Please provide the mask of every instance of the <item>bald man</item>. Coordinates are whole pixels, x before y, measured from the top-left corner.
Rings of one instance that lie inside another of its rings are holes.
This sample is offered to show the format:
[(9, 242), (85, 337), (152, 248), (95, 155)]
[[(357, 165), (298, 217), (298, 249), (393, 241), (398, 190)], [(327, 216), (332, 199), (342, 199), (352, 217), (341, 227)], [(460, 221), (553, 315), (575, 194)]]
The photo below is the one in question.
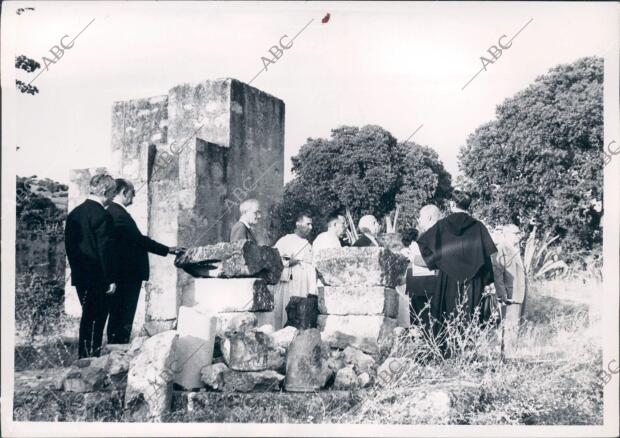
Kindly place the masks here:
[(377, 247), (381, 246), (378, 241), (376, 237), (380, 230), (380, 225), (376, 218), (372, 215), (364, 215), (360, 220), (358, 224), (358, 228), (361, 234), (362, 234), (356, 241), (352, 246), (357, 247), (370, 247), (374, 246)]
[(421, 323), (428, 327), (429, 321), (429, 309), (425, 307), (432, 298), (437, 285), (438, 274), (436, 270), (430, 270), (424, 266), (420, 266), (415, 263), (415, 259), (422, 260), (419, 247), (416, 241), (429, 229), (438, 222), (441, 216), (439, 208), (434, 205), (429, 204), (424, 206), (420, 211), (417, 225), (418, 235), (416, 239), (412, 241), (408, 249), (408, 254), (411, 263), (411, 267), (407, 273), (406, 289), (407, 293), (411, 299), (412, 312), (410, 316), (412, 324)]

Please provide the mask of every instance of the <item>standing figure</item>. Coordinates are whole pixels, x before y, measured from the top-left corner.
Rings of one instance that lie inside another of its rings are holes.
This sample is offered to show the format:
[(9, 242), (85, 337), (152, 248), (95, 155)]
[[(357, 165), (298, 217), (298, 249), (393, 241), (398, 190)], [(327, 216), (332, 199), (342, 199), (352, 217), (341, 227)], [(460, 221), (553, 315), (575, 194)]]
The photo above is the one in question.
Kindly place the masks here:
[(287, 319), (286, 308), (291, 296), (305, 297), (316, 292), (316, 273), (313, 263), (312, 246), (307, 239), (312, 229), (312, 220), (309, 213), (303, 212), (296, 217), (295, 233), (286, 235), (279, 239), (274, 246), (281, 255), (284, 267), (280, 281), (274, 288), (274, 314), (276, 330), (285, 326)]
[(249, 199), (239, 204), (240, 216), (239, 221), (234, 224), (231, 230), (230, 238), (230, 242), (233, 242), (241, 240), (249, 240), (255, 243), (258, 243), (253, 230), (260, 219), (262, 214), (259, 201), (255, 199)]
[(340, 248), (342, 245), (340, 240), (345, 234), (345, 219), (343, 215), (338, 213), (331, 213), (327, 219), (327, 230), (319, 234), (314, 240), (312, 244), (314, 256), (320, 250), (330, 248)]
[(113, 219), (105, 208), (115, 195), (116, 183), (110, 175), (99, 174), (92, 177), (89, 184), (89, 196), (84, 202), (72, 210), (67, 217), (65, 231), (65, 248), (71, 272), (71, 282), (76, 288), (82, 309), (82, 313), (79, 330), (79, 343), (78, 350), (79, 358), (100, 356), (104, 327), (108, 316), (110, 296), (116, 292), (118, 277), (118, 255), (116, 245)]
[(415, 265), (415, 258), (421, 259), (420, 247), (416, 241), (440, 219), (441, 213), (438, 207), (429, 204), (421, 208), (419, 213), (417, 230), (419, 235), (412, 240), (408, 248), (407, 255), (410, 259), (411, 267), (407, 272), (406, 288), (407, 294), (411, 300), (411, 313), (410, 318), (412, 323), (420, 322), (426, 329), (430, 329), (430, 309), (427, 304), (434, 301), (433, 297), (438, 287), (439, 273), (437, 270), (431, 270), (424, 266)]
[(163, 256), (170, 254), (179, 254), (183, 249), (163, 245), (142, 234), (126, 208), (133, 203), (135, 192), (132, 182), (118, 178), (116, 182), (116, 193), (114, 198), (107, 208), (114, 222), (115, 234), (117, 240), (119, 272), (116, 291), (111, 299), (107, 335), (108, 343), (129, 343), (133, 323), (140, 293), (142, 282), (149, 279), (149, 265), (148, 252)]
[(378, 241), (376, 237), (380, 230), (380, 225), (376, 218), (372, 215), (364, 215), (360, 220), (358, 224), (358, 228), (362, 236), (360, 236), (356, 242), (354, 242), (352, 246), (357, 247), (369, 247), (374, 246), (378, 247), (381, 246)]
[(499, 228), (494, 235), (498, 250), (492, 257), (496, 292), (499, 300), (502, 304), (501, 308), (504, 327), (504, 351), (508, 356), (515, 350), (519, 329), (524, 313), (527, 296), (527, 281), (524, 267), (520, 252), (519, 243), (521, 236), (519, 228), (515, 225), (511, 224)]
[(479, 221), (470, 216), (467, 211), (471, 203), (471, 198), (463, 192), (455, 190), (450, 204), (452, 213), (438, 222), (417, 239), (423, 260), (422, 264), (418, 259), (416, 264), (432, 270), (439, 269), (438, 285), (431, 304), (431, 314), (440, 324), (456, 315), (458, 305), (461, 304), (467, 320), (472, 317), (481, 300), (485, 286), (493, 282), (493, 271), (491, 257), (497, 250), (486, 227)]

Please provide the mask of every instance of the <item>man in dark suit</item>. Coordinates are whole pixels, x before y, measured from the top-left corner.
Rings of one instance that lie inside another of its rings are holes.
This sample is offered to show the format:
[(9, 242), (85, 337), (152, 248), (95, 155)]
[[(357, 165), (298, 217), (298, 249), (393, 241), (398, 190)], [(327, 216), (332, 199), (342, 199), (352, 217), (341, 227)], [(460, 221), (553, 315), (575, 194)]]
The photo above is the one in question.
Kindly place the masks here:
[(249, 240), (258, 243), (253, 231), (253, 227), (257, 224), (261, 216), (260, 204), (258, 200), (254, 199), (250, 199), (241, 203), (239, 207), (240, 211), (240, 220), (234, 224), (231, 230), (230, 242), (241, 240)]
[(354, 242), (353, 247), (370, 247), (374, 246), (378, 247), (381, 246), (378, 241), (376, 237), (380, 230), (380, 225), (374, 216), (370, 215), (364, 215), (360, 220), (358, 226), (359, 231), (362, 235)]
[(132, 183), (119, 177), (116, 181), (116, 193), (113, 201), (108, 204), (107, 211), (112, 216), (117, 244), (117, 255), (119, 266), (119, 272), (116, 292), (111, 300), (107, 333), (108, 343), (124, 344), (129, 342), (133, 323), (142, 283), (149, 279), (149, 267), (148, 252), (162, 256), (181, 253), (183, 248), (169, 247), (159, 243), (142, 234), (133, 219), (125, 208), (132, 204), (135, 194), (135, 190)]
[(72, 285), (76, 287), (82, 310), (79, 332), (79, 357), (82, 358), (100, 355), (104, 327), (108, 316), (109, 301), (117, 289), (118, 271), (113, 219), (104, 208), (114, 196), (116, 185), (114, 179), (108, 175), (99, 174), (91, 178), (88, 199), (71, 211), (67, 218), (65, 230), (65, 246), (71, 272)]

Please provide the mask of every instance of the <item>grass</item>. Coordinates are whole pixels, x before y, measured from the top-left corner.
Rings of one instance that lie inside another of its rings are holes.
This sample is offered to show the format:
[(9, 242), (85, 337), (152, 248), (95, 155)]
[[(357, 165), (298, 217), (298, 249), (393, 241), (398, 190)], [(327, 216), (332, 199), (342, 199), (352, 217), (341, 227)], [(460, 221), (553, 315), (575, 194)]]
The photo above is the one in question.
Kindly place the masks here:
[[(388, 383), (377, 378), (370, 389), (351, 391), (351, 402), (343, 403), (337, 399), (322, 408), (321, 423), (426, 424), (515, 425), (519, 424), (556, 425), (602, 425), (603, 407), (603, 382), (597, 376), (602, 367), (600, 308), (588, 305), (602, 288), (595, 278), (573, 278), (569, 280), (540, 281), (532, 284), (519, 343), (509, 359), (501, 356), (499, 331), (460, 320), (446, 328), (447, 342), (455, 352), (449, 358), (443, 357), (437, 344), (433, 339), (416, 330), (406, 331), (398, 336), (390, 354), (404, 365)], [(58, 339), (60, 335), (53, 321), (40, 322), (46, 313), (34, 313), (29, 317), (25, 303), (18, 312), (22, 326), (30, 339)], [(257, 410), (233, 404), (224, 406), (226, 414), (221, 421), (262, 422)], [(284, 408), (270, 411), (269, 421), (298, 423), (315, 422), (305, 411), (301, 417)], [(120, 421), (121, 412), (108, 412), (104, 410), (84, 417), (84, 421)], [(200, 421), (201, 416), (178, 411), (171, 417), (173, 421)], [(42, 306), (38, 297), (34, 297), (36, 306)], [(450, 397), (449, 405), (445, 404), (444, 394)], [(570, 301), (561, 299), (563, 294), (571, 297)], [(58, 413), (49, 412), (52, 418), (58, 417)], [(446, 412), (440, 412), (444, 406), (450, 406)], [(50, 354), (43, 349), (40, 354)], [(32, 283), (22, 282), (25, 287)]]

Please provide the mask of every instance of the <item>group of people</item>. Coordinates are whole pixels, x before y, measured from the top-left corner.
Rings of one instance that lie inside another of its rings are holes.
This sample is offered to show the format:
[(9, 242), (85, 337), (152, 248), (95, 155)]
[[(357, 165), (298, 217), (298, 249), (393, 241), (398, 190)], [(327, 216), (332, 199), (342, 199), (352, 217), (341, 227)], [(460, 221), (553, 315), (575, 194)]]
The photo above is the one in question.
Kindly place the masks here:
[[(401, 253), (410, 259), (404, 288), (405, 310), (405, 325), (418, 324), (431, 328), (431, 320), (437, 326), (462, 311), (467, 319), (476, 316), (481, 324), (493, 317), (503, 321), (505, 348), (512, 348), (515, 344), (526, 300), (526, 288), (525, 273), (519, 247), (520, 234), (517, 226), (512, 224), (496, 228), (492, 236), (486, 226), (468, 213), (472, 197), (456, 189), (450, 201), (450, 212), (444, 218), (436, 205), (426, 205), (419, 211), (417, 227), (406, 234)], [(309, 237), (313, 228), (312, 215), (306, 211), (297, 214), (294, 232), (281, 237), (274, 245), (281, 255), (284, 266), (280, 282), (274, 287), (275, 317), (277, 328), (283, 327), (287, 322), (286, 307), (292, 296), (304, 297), (316, 293), (320, 282), (316, 272), (314, 258), (321, 249), (337, 248), (348, 244), (345, 240), (346, 221), (342, 214), (334, 213), (327, 218), (326, 227), (311, 243)], [(261, 215), (259, 202), (251, 198), (240, 205), (241, 218), (233, 227), (230, 240), (250, 239), (256, 241), (254, 230)], [(359, 238), (348, 245), (355, 247), (382, 247), (379, 222), (373, 215), (365, 215), (358, 222)], [(492, 295), (495, 299), (497, 314), (491, 315), (483, 309), (484, 300)]]
[[(440, 209), (433, 205), (426, 205), (420, 210), (417, 227), (404, 239), (402, 252), (411, 262), (406, 276), (405, 297), (405, 326), (411, 323), (430, 324), (431, 320), (440, 323), (460, 311), (471, 317), (477, 314), (489, 285), (494, 283), (506, 334), (505, 343), (515, 343), (526, 299), (526, 280), (519, 248), (519, 229), (514, 224), (495, 229), (492, 237), (487, 228), (468, 213), (472, 198), (460, 191), (455, 191), (450, 202), (450, 213), (442, 219)], [(71, 280), (76, 289), (82, 308), (79, 332), (79, 357), (99, 356), (106, 322), (108, 343), (129, 343), (142, 282), (149, 279), (148, 252), (162, 256), (181, 254), (185, 249), (161, 244), (142, 234), (126, 208), (134, 202), (135, 190), (131, 182), (105, 174), (91, 177), (88, 198), (68, 214), (65, 231), (65, 247), (71, 271)], [(327, 217), (326, 228), (311, 243), (309, 238), (313, 229), (312, 215), (306, 211), (296, 216), (295, 231), (282, 237), (273, 245), (279, 251), (284, 266), (279, 283), (273, 287), (275, 328), (284, 327), (287, 321), (286, 307), (292, 296), (304, 297), (316, 293), (320, 282), (315, 267), (315, 256), (320, 250), (348, 245), (356, 247), (382, 247), (379, 221), (372, 215), (364, 215), (358, 222), (359, 238), (353, 242), (345, 242), (346, 222), (343, 214), (335, 213)], [(253, 198), (240, 203), (240, 220), (231, 227), (230, 241), (249, 240), (258, 244), (256, 229), (262, 215), (260, 202)], [(486, 317), (482, 311), (480, 322)]]

